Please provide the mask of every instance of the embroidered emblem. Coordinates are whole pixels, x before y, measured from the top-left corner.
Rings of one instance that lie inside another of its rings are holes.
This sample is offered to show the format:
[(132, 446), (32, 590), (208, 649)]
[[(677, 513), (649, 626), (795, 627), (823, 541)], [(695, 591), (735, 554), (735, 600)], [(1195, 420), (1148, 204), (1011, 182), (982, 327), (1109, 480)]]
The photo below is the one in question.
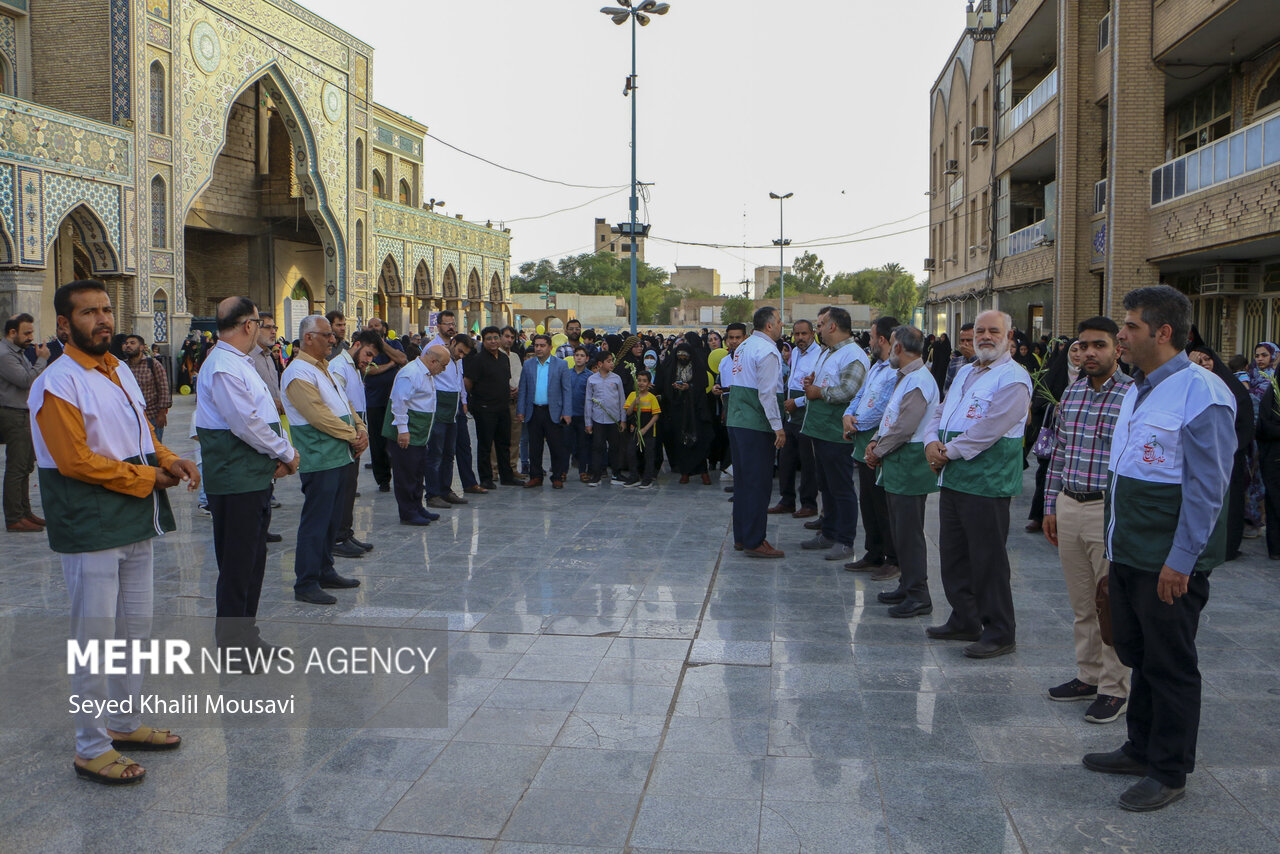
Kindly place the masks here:
[(1150, 439), (1142, 447), (1143, 451), (1142, 462), (1153, 465), (1159, 465), (1165, 463), (1164, 448), (1158, 441), (1155, 435), (1151, 435)]

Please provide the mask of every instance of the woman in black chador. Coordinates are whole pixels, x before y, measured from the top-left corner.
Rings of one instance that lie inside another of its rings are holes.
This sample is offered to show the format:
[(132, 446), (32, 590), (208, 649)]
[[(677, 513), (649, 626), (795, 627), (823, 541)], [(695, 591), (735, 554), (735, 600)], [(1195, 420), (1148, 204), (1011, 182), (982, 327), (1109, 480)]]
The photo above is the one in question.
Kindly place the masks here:
[(664, 442), (672, 471), (680, 473), (680, 483), (688, 483), (691, 475), (701, 475), (704, 484), (711, 482), (707, 470), (707, 458), (712, 438), (712, 409), (707, 390), (708, 384), (707, 369), (700, 350), (688, 337), (676, 345), (671, 356), (663, 364), (659, 386), (663, 399), (663, 417), (661, 422)]

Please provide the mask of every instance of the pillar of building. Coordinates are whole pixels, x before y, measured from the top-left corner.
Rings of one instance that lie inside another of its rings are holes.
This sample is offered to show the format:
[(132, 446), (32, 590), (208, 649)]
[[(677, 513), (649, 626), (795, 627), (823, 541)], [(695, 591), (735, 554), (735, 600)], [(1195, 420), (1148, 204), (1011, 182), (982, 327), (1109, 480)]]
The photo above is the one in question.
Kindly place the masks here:
[(1121, 316), (1123, 298), (1130, 290), (1159, 283), (1159, 268), (1147, 260), (1149, 244), (1150, 171), (1164, 160), (1164, 73), (1152, 62), (1153, 3), (1116, 3), (1112, 5), (1112, 67), (1110, 95), (1109, 171), (1107, 225), (1109, 243), (1104, 286), (1103, 314)]
[(28, 313), (35, 317), (40, 334), (45, 337), (52, 336), (54, 328), (54, 318), (41, 318), (41, 306), (46, 274), (44, 270), (0, 269), (0, 317), (6, 318), (19, 313)]

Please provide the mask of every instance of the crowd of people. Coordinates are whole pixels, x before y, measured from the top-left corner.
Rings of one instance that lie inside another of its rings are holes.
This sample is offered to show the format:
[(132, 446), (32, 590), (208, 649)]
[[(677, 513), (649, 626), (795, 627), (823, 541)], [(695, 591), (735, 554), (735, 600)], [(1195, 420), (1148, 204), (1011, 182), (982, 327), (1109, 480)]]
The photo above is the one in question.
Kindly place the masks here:
[[(243, 296), (219, 303), (213, 342), (193, 338), (182, 368), (197, 393), (190, 434), (198, 444), (198, 460), (182, 460), (162, 444), (171, 383), (138, 336), (116, 336), (109, 298), (101, 282), (80, 280), (57, 290), (58, 345), (35, 344), (29, 315), (9, 319), (0, 356), (0, 430), (8, 447), (4, 503), (9, 531), (44, 531), (62, 559), (76, 631), (91, 617), (114, 615), (120, 637), (144, 637), (151, 615), (151, 538), (175, 527), (165, 491), (185, 481), (212, 519), (217, 566), (216, 641), (222, 647), (270, 651), (256, 624), (276, 483), (297, 473), (303, 498), (294, 559), (296, 600), (326, 606), (361, 581), (337, 573), (335, 557), (360, 557), (375, 547), (356, 538), (351, 522), (362, 464), (382, 492), (393, 492), (401, 525), (428, 526), (450, 509), (501, 487), (564, 489), (572, 466), (584, 486), (655, 487), (664, 463), (677, 483), (731, 481), (733, 547), (749, 558), (783, 558), (767, 536), (799, 540), (800, 550), (894, 586), (877, 591), (891, 618), (932, 615), (926, 525), (927, 496), (938, 492), (938, 559), (949, 618), (925, 631), (934, 640), (964, 642), (963, 655), (984, 661), (1016, 650), (1016, 621), (1007, 544), (1011, 499), (1023, 493), (1024, 469), (1038, 457), (1031, 526), (1057, 548), (1074, 620), (1076, 677), (1046, 690), (1055, 701), (1089, 701), (1085, 719), (1096, 724), (1127, 718), (1128, 739), (1119, 750), (1083, 757), (1091, 770), (1142, 777), (1119, 801), (1128, 810), (1155, 810), (1179, 798), (1193, 766), (1201, 691), (1193, 638), (1214, 566), (1238, 555), (1246, 523), (1266, 528), (1269, 556), (1280, 557), (1272, 489), (1249, 510), (1255, 477), (1269, 488), (1280, 470), (1280, 407), (1274, 385), (1275, 345), (1259, 344), (1252, 364), (1229, 367), (1193, 333), (1190, 301), (1165, 285), (1128, 293), (1122, 325), (1105, 316), (1083, 320), (1070, 340), (1028, 342), (1001, 311), (985, 311), (959, 331), (957, 347), (886, 316), (860, 335), (838, 305), (794, 322), (788, 339), (776, 308), (759, 308), (751, 322), (682, 336), (596, 335), (570, 320), (562, 344), (540, 331), (526, 342), (512, 326), (460, 334), (454, 314), (441, 312), (432, 338), (392, 335), (376, 317), (351, 334), (340, 311), (304, 318), (295, 344), (283, 349), (274, 318)], [(145, 772), (119, 749), (176, 749), (180, 738), (125, 714), (77, 731), (76, 773), (103, 783), (137, 782)], [(119, 684), (77, 669), (73, 686), (87, 697), (138, 688), (134, 676)], [(45, 520), (32, 514), (25, 481), (38, 468)]]

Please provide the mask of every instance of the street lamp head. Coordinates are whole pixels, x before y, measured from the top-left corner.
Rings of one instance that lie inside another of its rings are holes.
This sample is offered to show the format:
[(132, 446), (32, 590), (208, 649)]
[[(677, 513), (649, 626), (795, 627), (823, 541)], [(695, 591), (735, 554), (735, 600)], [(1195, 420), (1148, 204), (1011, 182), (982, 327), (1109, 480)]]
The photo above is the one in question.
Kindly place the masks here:
[(620, 25), (625, 23), (631, 15), (631, 11), (629, 9), (617, 7), (604, 7), (599, 10), (603, 14), (610, 16), (614, 23)]
[(794, 194), (791, 192), (781, 195), (771, 192), (770, 191), (769, 198), (777, 200), (783, 200), (791, 198)]
[(639, 12), (635, 12), (635, 17), (640, 26), (647, 26), (651, 22), (651, 18), (647, 15), (643, 14)]
[(658, 3), (657, 0), (644, 0), (635, 8), (638, 13), (647, 13), (657, 15), (665, 15), (669, 10), (670, 6), (666, 3)]

